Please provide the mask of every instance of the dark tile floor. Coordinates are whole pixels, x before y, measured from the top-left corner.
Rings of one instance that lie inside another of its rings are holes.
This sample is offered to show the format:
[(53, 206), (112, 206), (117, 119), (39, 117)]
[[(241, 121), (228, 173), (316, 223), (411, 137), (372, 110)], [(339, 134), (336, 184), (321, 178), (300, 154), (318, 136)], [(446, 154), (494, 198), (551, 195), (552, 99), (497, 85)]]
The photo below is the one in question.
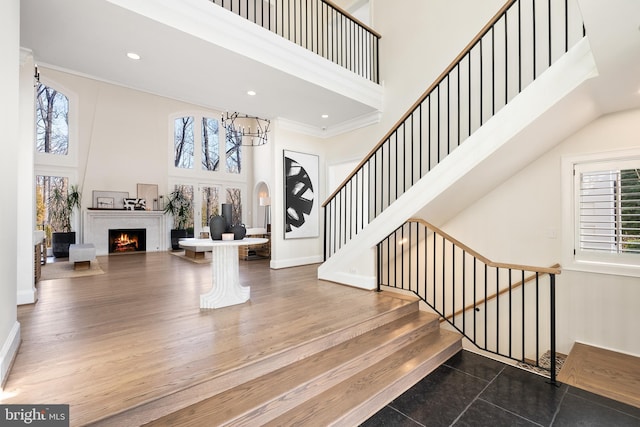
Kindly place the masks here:
[(604, 426), (608, 427), (631, 426), (640, 426), (640, 409), (587, 392), (564, 384), (556, 387), (549, 384), (547, 379), (536, 374), (492, 360), (468, 351), (463, 350), (396, 399), (363, 424), (362, 427), (385, 426), (474, 426)]

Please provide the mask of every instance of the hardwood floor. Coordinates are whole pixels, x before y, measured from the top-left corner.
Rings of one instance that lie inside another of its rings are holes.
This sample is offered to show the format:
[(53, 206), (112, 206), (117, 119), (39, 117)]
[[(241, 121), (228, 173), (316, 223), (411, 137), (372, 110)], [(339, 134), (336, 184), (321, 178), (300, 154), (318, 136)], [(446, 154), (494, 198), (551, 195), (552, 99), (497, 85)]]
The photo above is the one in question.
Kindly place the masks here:
[(640, 408), (640, 358), (579, 343), (575, 343), (558, 376), (558, 380), (569, 385)]
[(315, 343), (331, 338), (353, 323), (413, 304), (410, 299), (398, 295), (370, 292), (317, 280), (317, 265), (278, 270), (268, 269), (268, 260), (240, 262), (241, 284), (251, 286), (251, 298), (248, 303), (215, 310), (200, 310), (198, 297), (210, 288), (210, 265), (193, 263), (164, 252), (98, 257), (105, 274), (83, 278), (50, 280), (39, 282), (40, 299), (36, 304), (18, 307), (18, 319), (21, 324), (23, 341), (5, 389), (2, 403), (70, 404), (72, 425), (86, 425), (135, 407), (148, 407), (162, 414), (168, 404), (191, 405), (198, 401), (200, 395), (230, 389), (261, 373), (242, 368), (250, 363), (284, 356), (284, 349), (300, 346), (302, 352), (313, 353)]

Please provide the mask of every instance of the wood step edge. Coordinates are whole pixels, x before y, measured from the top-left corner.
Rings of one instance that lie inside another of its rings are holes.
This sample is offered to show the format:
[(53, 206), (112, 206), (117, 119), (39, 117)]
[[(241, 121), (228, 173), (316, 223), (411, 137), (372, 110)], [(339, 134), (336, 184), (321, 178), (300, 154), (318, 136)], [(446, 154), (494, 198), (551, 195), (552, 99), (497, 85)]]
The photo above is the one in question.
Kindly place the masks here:
[(268, 374), (168, 415), (149, 424), (151, 426), (197, 425), (214, 419), (218, 425), (260, 425), (283, 413), (387, 357), (403, 347), (435, 331), (439, 327), (438, 316), (424, 312), (415, 312), (388, 324)]
[(419, 310), (418, 300), (412, 300), (370, 317), (356, 324), (332, 331), (303, 343), (266, 356), (261, 359), (257, 359), (246, 365), (240, 366), (217, 374), (206, 380), (195, 383), (163, 396), (157, 397), (101, 418), (91, 421), (91, 426), (136, 425), (141, 425), (169, 414), (274, 371), (282, 367), (315, 354), (401, 318)]
[(462, 336), (455, 332), (440, 330), (396, 352), (392, 355), (269, 422), (263, 426), (303, 425), (307, 427), (314, 426), (343, 425), (359, 425), (414, 385), (462, 349)]

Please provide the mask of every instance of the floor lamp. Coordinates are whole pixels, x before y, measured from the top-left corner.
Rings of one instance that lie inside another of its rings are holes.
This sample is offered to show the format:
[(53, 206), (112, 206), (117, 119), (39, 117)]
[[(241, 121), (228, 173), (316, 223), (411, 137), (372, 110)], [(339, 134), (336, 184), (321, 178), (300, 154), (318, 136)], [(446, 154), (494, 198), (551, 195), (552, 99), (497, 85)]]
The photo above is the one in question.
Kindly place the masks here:
[(267, 232), (270, 232), (270, 220), (269, 216), (270, 212), (270, 206), (271, 202), (270, 197), (260, 197), (259, 202), (260, 206), (264, 207), (265, 209), (265, 228)]

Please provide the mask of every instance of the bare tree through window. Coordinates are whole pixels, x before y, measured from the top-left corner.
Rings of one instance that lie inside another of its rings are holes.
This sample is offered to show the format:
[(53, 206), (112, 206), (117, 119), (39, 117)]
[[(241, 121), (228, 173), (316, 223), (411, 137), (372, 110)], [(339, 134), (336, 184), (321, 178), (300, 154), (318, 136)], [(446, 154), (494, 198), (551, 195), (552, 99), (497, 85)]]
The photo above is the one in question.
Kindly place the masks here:
[(174, 124), (174, 167), (181, 168), (192, 169), (194, 161), (194, 117), (191, 116), (175, 119)]
[(227, 130), (226, 135), (226, 168), (228, 173), (232, 173), (239, 174), (241, 171), (241, 147), (242, 137), (239, 131), (231, 131)]
[(209, 221), (210, 217), (214, 215), (218, 215), (220, 210), (219, 195), (219, 187), (202, 187), (202, 203), (201, 210), (202, 226), (205, 227), (209, 225)]
[(47, 153), (59, 155), (67, 155), (69, 147), (69, 126), (68, 122), (69, 104), (68, 98), (63, 94), (52, 88), (39, 83), (36, 92), (36, 151), (42, 153)]
[(202, 117), (202, 166), (203, 170), (218, 171), (220, 158), (219, 153), (219, 124), (218, 120), (212, 118)]
[(232, 224), (242, 224), (242, 209), (241, 190), (238, 188), (227, 188), (227, 192), (226, 199), (228, 203), (232, 205)]
[(51, 198), (53, 191), (60, 191), (66, 197), (68, 189), (68, 178), (55, 176), (44, 176), (38, 175), (36, 178), (36, 223), (38, 228), (45, 231), (47, 246), (50, 246), (52, 232), (58, 230), (62, 230), (63, 226), (60, 222), (56, 220), (49, 210), (48, 202)]

